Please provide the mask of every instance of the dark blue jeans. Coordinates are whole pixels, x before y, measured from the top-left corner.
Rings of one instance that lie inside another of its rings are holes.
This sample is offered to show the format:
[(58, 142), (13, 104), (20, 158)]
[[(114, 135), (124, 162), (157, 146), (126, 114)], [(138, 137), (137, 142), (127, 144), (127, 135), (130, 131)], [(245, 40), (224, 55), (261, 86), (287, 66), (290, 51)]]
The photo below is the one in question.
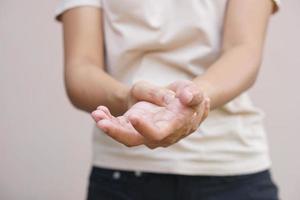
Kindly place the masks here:
[(257, 173), (247, 175), (229, 176), (192, 176), (150, 173), (139, 173), (127, 171), (112, 170), (94, 167), (91, 172), (88, 193), (88, 200), (278, 200), (278, 190), (271, 178), (270, 172), (268, 170)]

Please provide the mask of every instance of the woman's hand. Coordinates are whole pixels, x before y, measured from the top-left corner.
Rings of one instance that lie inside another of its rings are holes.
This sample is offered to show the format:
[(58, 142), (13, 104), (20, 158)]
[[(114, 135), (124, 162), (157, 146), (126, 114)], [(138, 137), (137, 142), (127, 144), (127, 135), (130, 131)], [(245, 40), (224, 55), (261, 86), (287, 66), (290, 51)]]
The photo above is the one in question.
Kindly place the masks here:
[(201, 103), (205, 96), (203, 92), (196, 84), (191, 81), (187, 80), (180, 80), (172, 83), (164, 87), (157, 86), (153, 84), (146, 81), (139, 81), (132, 86), (129, 93), (127, 101), (128, 101), (128, 109), (134, 104), (139, 101), (146, 101), (161, 106), (166, 106), (175, 96), (179, 99), (183, 105), (190, 106), (195, 106)]
[[(207, 116), (209, 111), (209, 100), (200, 92), (188, 81), (177, 81), (166, 87), (174, 90), (172, 94), (174, 96), (165, 97), (164, 94), (165, 88), (161, 89), (161, 93), (149, 92), (149, 88), (154, 89), (154, 86), (145, 82), (141, 82), (137, 85), (134, 86), (132, 92), (134, 96), (145, 99), (153, 98), (161, 101), (157, 103), (165, 104), (161, 106), (145, 101), (141, 101), (135, 104), (122, 116), (116, 117), (112, 116), (107, 108), (103, 106), (99, 106), (97, 110), (91, 114), (97, 123), (97, 126), (114, 139), (128, 146), (135, 146), (144, 144), (150, 148), (165, 147), (172, 145), (184, 137), (195, 131)], [(191, 106), (184, 105), (182, 102), (186, 104), (190, 104)], [(143, 87), (148, 88), (148, 89), (141, 90)], [(141, 96), (142, 92), (144, 92), (144, 96)], [(201, 103), (196, 105), (197, 101)]]

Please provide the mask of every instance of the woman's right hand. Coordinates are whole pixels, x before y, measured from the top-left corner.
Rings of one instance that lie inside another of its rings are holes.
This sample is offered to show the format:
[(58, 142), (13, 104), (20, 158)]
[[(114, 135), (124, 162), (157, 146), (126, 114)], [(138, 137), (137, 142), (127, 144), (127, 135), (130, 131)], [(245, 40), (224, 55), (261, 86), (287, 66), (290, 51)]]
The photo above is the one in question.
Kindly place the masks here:
[(176, 96), (183, 105), (189, 106), (191, 107), (199, 105), (203, 100), (205, 95), (203, 93), (192, 81), (186, 80), (179, 80), (172, 83), (164, 87), (155, 85), (146, 81), (139, 81), (134, 84), (130, 89), (126, 100), (127, 102), (127, 111), (133, 105), (139, 101), (146, 101), (154, 104), (160, 106), (165, 106), (169, 104)]
[(175, 96), (175, 92), (167, 88), (158, 86), (153, 84), (146, 81), (139, 81), (132, 85), (132, 86), (129, 90), (128, 95), (126, 100), (127, 102), (127, 110), (128, 110), (135, 104), (140, 101), (146, 101), (155, 104), (159, 106), (166, 106)]

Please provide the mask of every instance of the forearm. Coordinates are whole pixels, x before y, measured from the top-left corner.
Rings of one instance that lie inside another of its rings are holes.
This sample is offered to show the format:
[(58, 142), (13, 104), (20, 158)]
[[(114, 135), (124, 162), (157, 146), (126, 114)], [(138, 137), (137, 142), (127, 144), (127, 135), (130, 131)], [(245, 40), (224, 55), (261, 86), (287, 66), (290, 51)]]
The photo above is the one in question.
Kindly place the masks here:
[(90, 6), (78, 6), (80, 7), (72, 8), (62, 14), (61, 19), (63, 23), (64, 37), (65, 76), (65, 83), (68, 96), (73, 105), (78, 108), (89, 112), (95, 109), (100, 105), (104, 105), (110, 109), (114, 115), (120, 115), (127, 110), (127, 87), (111, 77), (104, 70), (104, 46), (103, 37), (102, 14), (102, 9)]
[(252, 86), (256, 79), (258, 71), (260, 65), (261, 55), (260, 49), (255, 48), (251, 48), (246, 45), (240, 45), (225, 51), (220, 57), (204, 74), (197, 77), (193, 80), (203, 91), (207, 94), (211, 101), (211, 110), (216, 108), (225, 104)]
[(85, 111), (90, 112), (95, 109), (100, 105), (104, 105), (108, 107), (114, 115), (118, 115), (122, 114), (126, 111), (127, 107), (127, 95), (129, 91), (128, 87), (114, 79), (104, 71), (98, 66), (91, 64), (78, 64), (80, 63), (66, 66), (65, 71), (65, 83), (68, 96), (73, 105), (78, 108)]

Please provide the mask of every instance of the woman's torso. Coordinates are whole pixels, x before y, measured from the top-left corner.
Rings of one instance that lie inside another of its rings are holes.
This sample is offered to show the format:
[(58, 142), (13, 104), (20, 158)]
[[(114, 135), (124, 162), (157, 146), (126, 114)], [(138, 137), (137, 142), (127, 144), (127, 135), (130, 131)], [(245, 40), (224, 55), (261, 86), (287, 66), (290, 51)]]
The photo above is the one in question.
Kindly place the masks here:
[[(125, 84), (130, 85), (139, 80), (146, 80), (158, 85), (165, 85), (173, 81), (181, 79), (190, 79), (203, 73), (219, 57), (224, 16), (227, 0), (153, 0), (149, 1), (133, 0), (102, 0), (101, 5), (103, 10), (106, 69), (111, 75)], [(195, 133), (168, 148), (161, 148), (150, 150), (143, 146), (128, 148), (114, 141), (95, 127), (94, 132), (94, 165), (102, 167), (121, 169), (183, 174), (204, 174), (217, 175), (240, 174), (258, 171), (268, 168), (270, 164), (265, 133), (262, 123), (263, 114), (258, 108), (254, 107), (247, 93), (244, 93), (225, 105), (211, 112), (209, 116)]]

